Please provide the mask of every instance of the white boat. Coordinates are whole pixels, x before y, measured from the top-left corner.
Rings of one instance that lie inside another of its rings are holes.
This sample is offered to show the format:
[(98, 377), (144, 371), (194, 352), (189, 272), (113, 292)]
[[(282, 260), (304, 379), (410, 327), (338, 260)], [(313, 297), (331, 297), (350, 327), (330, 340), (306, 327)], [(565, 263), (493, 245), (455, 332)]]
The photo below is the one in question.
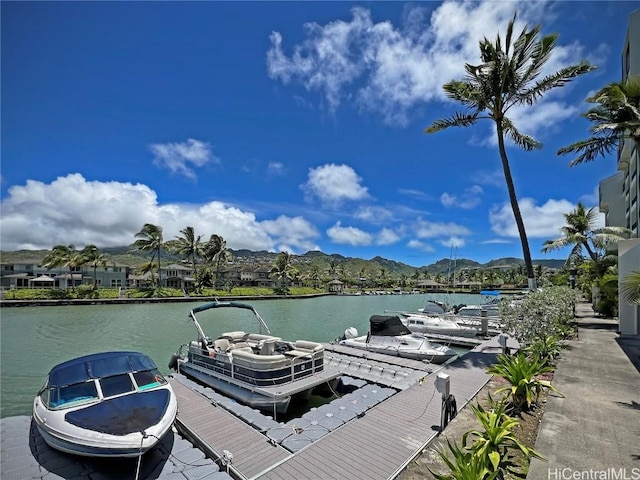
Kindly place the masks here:
[[(284, 341), (279, 337), (272, 336), (265, 322), (251, 305), (237, 302), (224, 302), (216, 301), (195, 308), (188, 314), (197, 329), (197, 339), (181, 347), (169, 362), (169, 367), (209, 386), (223, 394), (254, 408), (285, 413), (293, 398), (308, 399), (312, 393), (336, 388), (340, 373), (336, 370), (326, 371), (324, 367), (324, 346), (320, 343), (303, 340)], [(236, 331), (223, 333), (214, 340), (205, 334), (194, 314), (217, 308), (237, 308), (251, 311), (265, 334)]]
[(370, 318), (370, 329), (367, 335), (359, 336), (357, 330), (351, 326), (337, 342), (342, 345), (369, 351), (419, 360), (425, 360), (435, 364), (443, 363), (457, 355), (456, 351), (446, 346), (431, 342), (423, 335), (412, 333), (402, 322), (398, 316), (387, 316), (375, 315)]
[(60, 364), (52, 368), (43, 387), (35, 397), (33, 405), (33, 418), (39, 432), (47, 444), (58, 450), (76, 455), (100, 457), (138, 457), (156, 445), (172, 427), (177, 413), (177, 402), (172, 388), (148, 356), (137, 352), (103, 352), (80, 357)]
[(461, 325), (452, 319), (441, 316), (425, 314), (409, 314), (404, 316), (401, 320), (411, 332), (416, 333), (445, 335), (461, 337), (474, 337), (480, 333), (478, 329), (471, 326), (467, 326)]

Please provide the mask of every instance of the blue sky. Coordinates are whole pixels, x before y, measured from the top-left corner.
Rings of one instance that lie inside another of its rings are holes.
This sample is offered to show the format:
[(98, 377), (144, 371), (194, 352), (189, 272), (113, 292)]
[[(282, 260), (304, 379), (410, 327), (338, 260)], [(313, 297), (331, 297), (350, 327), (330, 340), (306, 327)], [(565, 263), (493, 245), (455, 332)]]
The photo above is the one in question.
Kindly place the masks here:
[(510, 146), (508, 152), (533, 258), (563, 258), (566, 253), (541, 254), (542, 242), (559, 236), (564, 217), (578, 202), (596, 207), (598, 181), (616, 172), (614, 156), (569, 169), (570, 157), (556, 157), (557, 149), (588, 136), (584, 99), (604, 84), (621, 79), (620, 59), (629, 15), (639, 5), (634, 2), (119, 2), (1, 2), (2, 79), (1, 95), (1, 246), (3, 250), (51, 248), (55, 244), (114, 246), (129, 245), (145, 223), (161, 225), (167, 241), (189, 225), (206, 240), (212, 234), (222, 235), (230, 248), (304, 253), (313, 250), (364, 258), (380, 256), (420, 267), (453, 255), (482, 262), (505, 256), (523, 257), (490, 122), (426, 135), (425, 126), (460, 109), (443, 96), (442, 84), (462, 77), (465, 62), (478, 63), (478, 42), (484, 35), (493, 40), (517, 11), (518, 26), (541, 24), (543, 33), (559, 33), (558, 47), (548, 66), (551, 71), (586, 59), (599, 68), (546, 95), (536, 106), (511, 112), (518, 127), (545, 144), (541, 151), (524, 152)]

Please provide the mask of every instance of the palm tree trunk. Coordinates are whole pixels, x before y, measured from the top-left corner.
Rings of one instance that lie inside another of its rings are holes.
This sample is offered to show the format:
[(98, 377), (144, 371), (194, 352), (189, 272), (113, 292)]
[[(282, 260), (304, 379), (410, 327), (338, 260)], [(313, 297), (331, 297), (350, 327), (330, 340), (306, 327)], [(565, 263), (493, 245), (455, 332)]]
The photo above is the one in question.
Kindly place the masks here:
[(158, 264), (158, 288), (162, 288), (161, 275), (161, 267), (160, 252), (160, 248), (159, 246), (157, 250)]
[(504, 143), (504, 133), (501, 122), (496, 121), (499, 150), (511, 205), (522, 245), (523, 254), (529, 289), (532, 290), (537, 288), (533, 267), (531, 256), (525, 229), (517, 198)]

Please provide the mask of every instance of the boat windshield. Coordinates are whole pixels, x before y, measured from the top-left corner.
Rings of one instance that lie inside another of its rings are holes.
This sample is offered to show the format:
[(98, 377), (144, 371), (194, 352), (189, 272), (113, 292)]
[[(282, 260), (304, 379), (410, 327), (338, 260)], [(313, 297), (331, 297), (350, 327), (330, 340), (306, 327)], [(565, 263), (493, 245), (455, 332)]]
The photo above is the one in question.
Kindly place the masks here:
[(157, 369), (152, 370), (140, 371), (133, 374), (135, 381), (138, 386), (139, 390), (145, 390), (153, 388), (161, 385), (165, 385), (167, 381)]
[(68, 408), (79, 404), (92, 402), (98, 399), (98, 392), (94, 381), (88, 381), (61, 387), (51, 387), (43, 390), (41, 397), (44, 403), (49, 405), (53, 408)]

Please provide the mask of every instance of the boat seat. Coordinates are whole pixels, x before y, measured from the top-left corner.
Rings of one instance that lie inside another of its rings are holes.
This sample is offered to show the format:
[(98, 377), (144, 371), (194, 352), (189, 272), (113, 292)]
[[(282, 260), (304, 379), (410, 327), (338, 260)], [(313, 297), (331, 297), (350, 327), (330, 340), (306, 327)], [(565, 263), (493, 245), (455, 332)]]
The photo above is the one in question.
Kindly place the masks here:
[(234, 363), (238, 365), (245, 366), (258, 370), (267, 370), (284, 367), (289, 363), (284, 355), (259, 355), (247, 351), (235, 349), (232, 353), (234, 359)]
[(231, 341), (236, 342), (245, 340), (247, 336), (246, 332), (242, 331), (234, 331), (230, 332), (226, 332), (221, 334), (220, 338), (226, 338), (230, 340)]
[(231, 344), (227, 338), (218, 338), (220, 339), (216, 339), (213, 343), (216, 351), (225, 352), (228, 350)]
[(302, 340), (297, 340), (294, 345), (294, 349), (297, 350), (309, 353), (314, 353), (320, 352), (324, 350), (324, 346), (320, 343)]

